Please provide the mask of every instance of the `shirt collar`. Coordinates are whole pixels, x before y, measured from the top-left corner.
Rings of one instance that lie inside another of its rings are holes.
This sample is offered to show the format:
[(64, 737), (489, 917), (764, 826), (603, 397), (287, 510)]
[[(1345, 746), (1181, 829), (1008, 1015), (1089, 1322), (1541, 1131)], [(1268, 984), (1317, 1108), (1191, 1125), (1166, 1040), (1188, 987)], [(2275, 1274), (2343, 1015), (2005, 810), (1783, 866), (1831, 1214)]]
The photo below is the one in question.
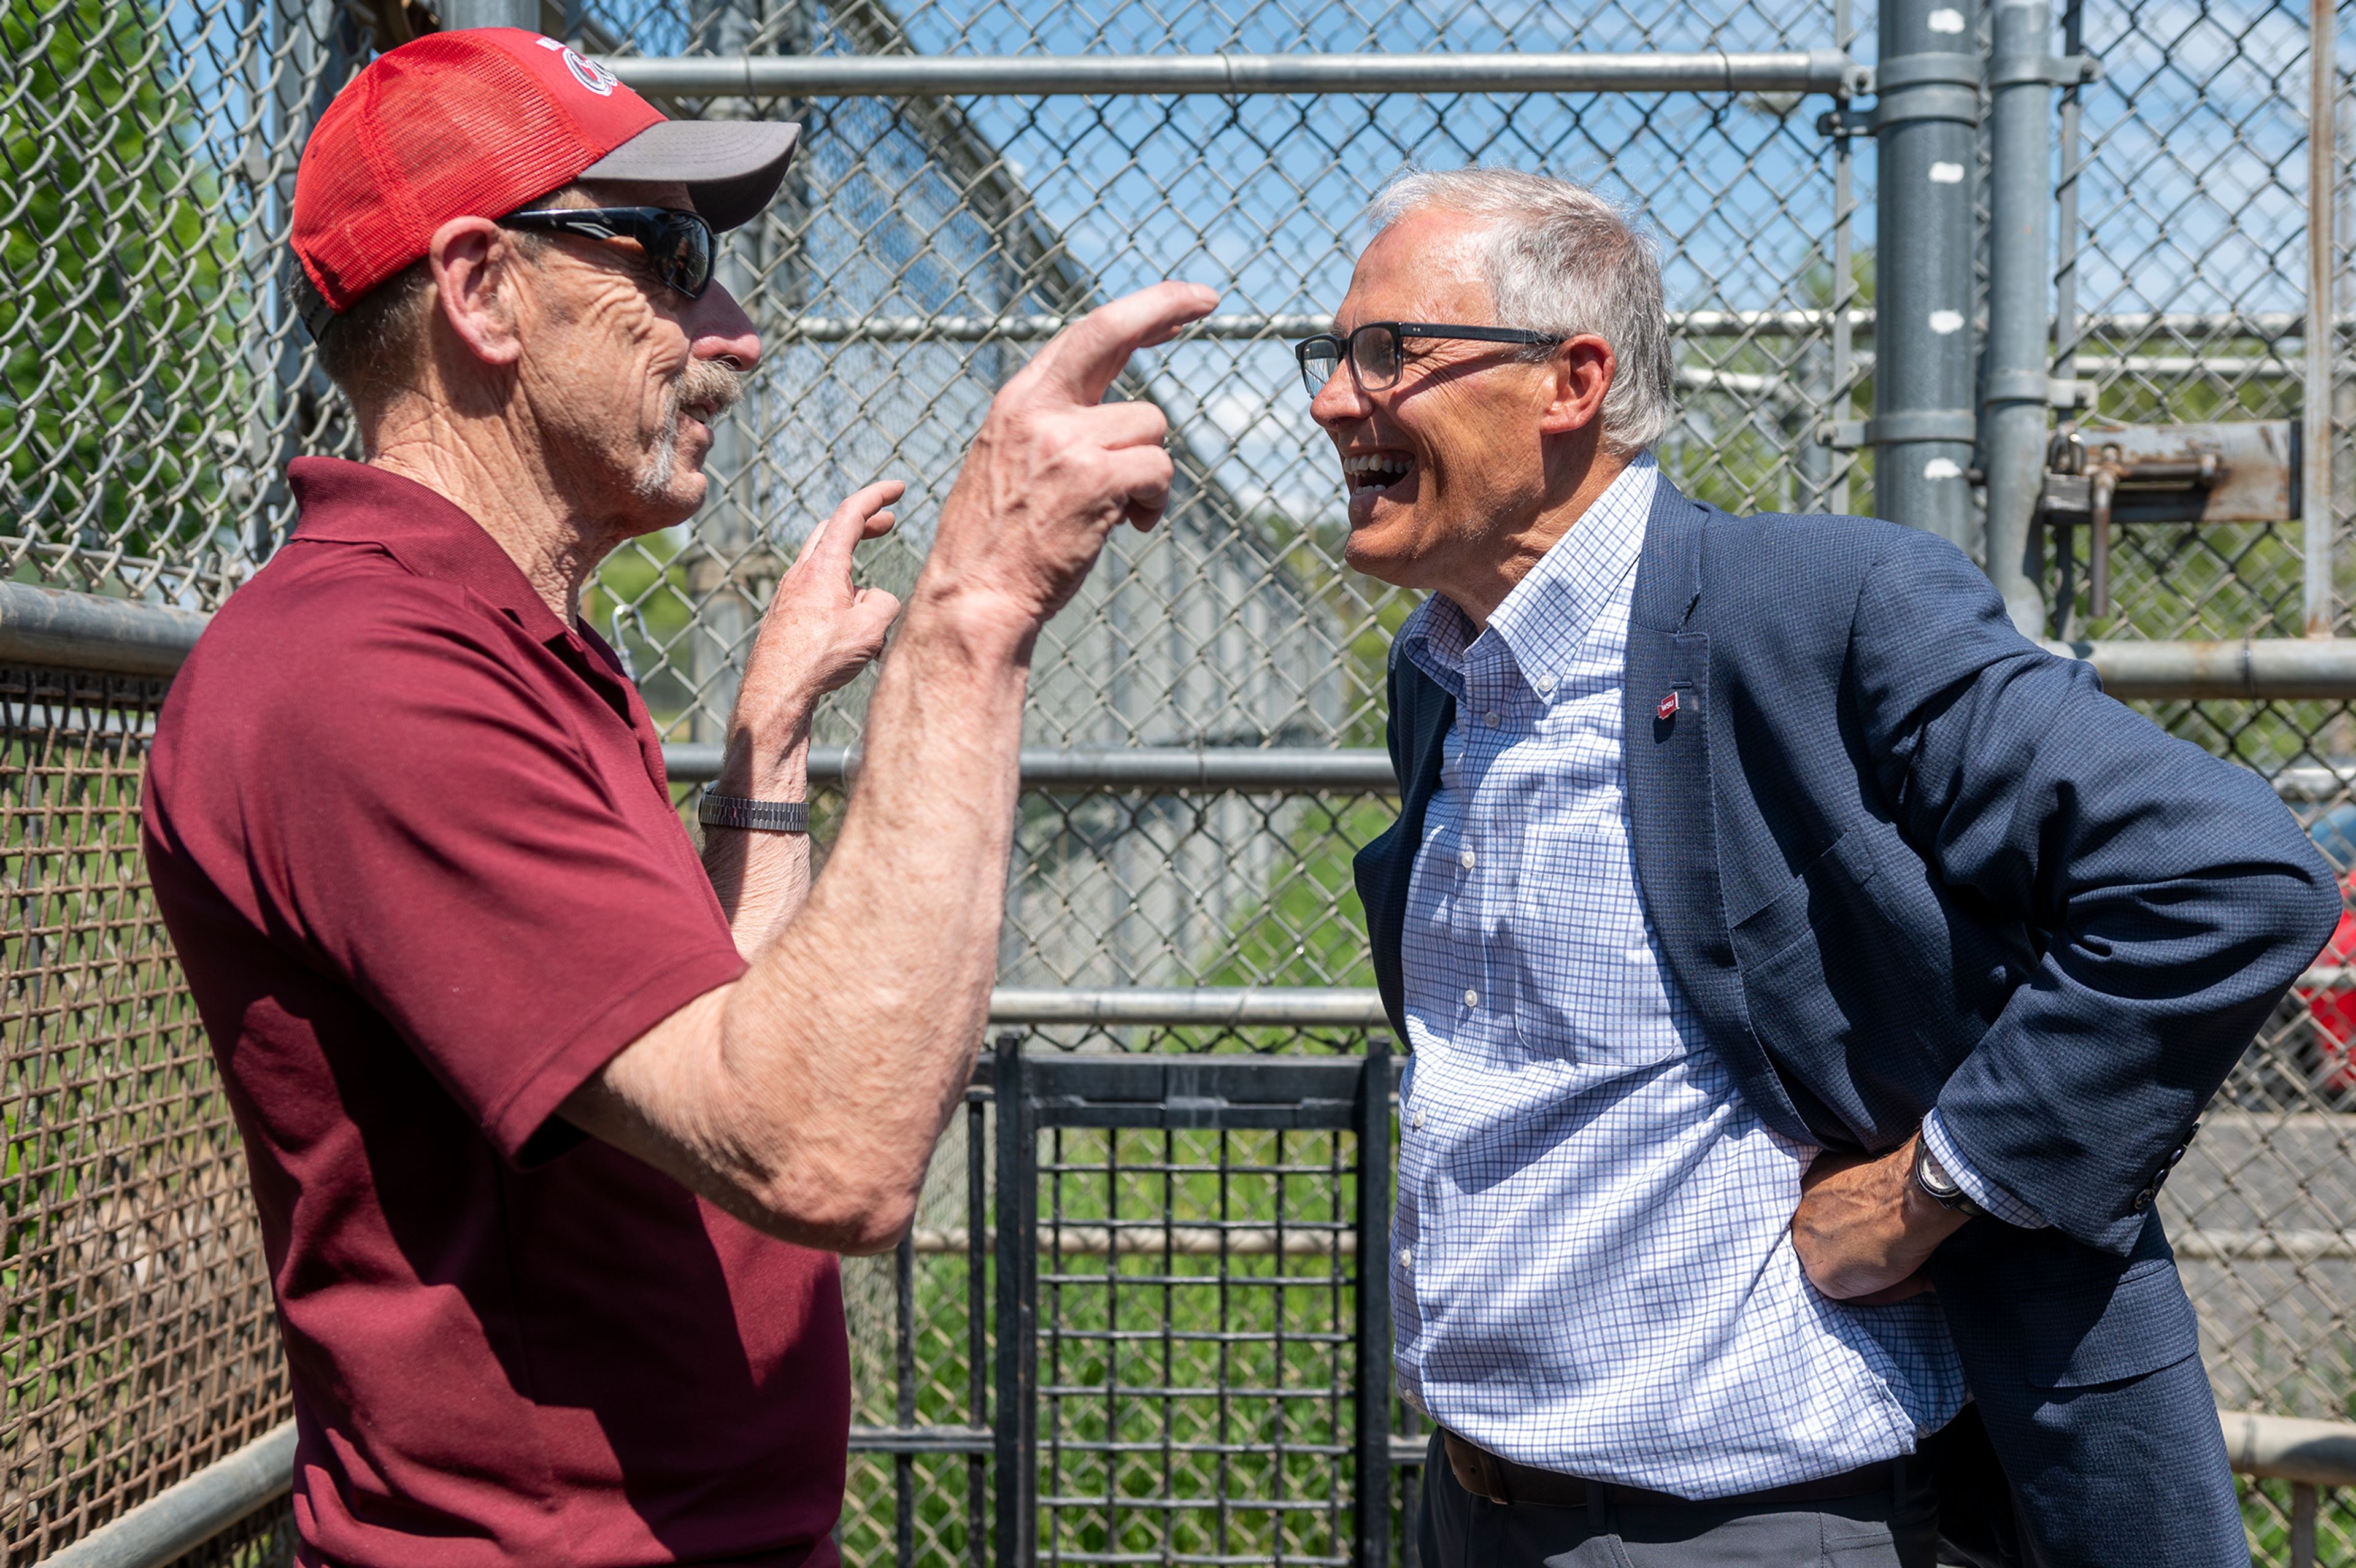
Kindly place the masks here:
[(504, 549), (476, 520), (449, 499), (414, 481), (364, 464), (332, 458), (307, 457), (292, 460), (286, 472), (301, 514), (294, 539), (370, 545), (382, 549), (410, 572), (465, 588), (512, 619), (541, 644), (565, 637), (573, 631), (553, 613)]
[[(1657, 464), (1650, 453), (1634, 458), (1507, 595), (1490, 618), (1484, 636), (1497, 638), (1524, 676), (1566, 668), (1634, 566), (1642, 548), (1658, 480)], [(1400, 652), (1461, 701), (1464, 696), (1463, 662), (1477, 635), (1470, 617), (1445, 595), (1434, 593), (1413, 612), (1398, 635)]]

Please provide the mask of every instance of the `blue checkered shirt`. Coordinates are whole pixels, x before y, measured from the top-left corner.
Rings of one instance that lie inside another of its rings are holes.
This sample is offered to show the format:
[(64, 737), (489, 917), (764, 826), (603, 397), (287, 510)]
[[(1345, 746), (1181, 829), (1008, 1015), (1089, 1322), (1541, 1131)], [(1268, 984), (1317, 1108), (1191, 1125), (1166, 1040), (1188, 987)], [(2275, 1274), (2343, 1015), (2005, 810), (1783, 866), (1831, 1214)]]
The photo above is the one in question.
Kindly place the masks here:
[(1442, 1424), (1511, 1459), (1559, 1471), (1708, 1499), (1815, 1478), (1907, 1453), (1965, 1403), (1965, 1378), (1934, 1297), (1867, 1308), (1828, 1301), (1804, 1281), (1788, 1235), (1802, 1173), (1815, 1150), (1771, 1133), (1743, 1099), (1664, 966), (1632, 863), (1622, 721), (1624, 654), (1633, 578), (1658, 474), (1649, 457), (1633, 464), (1505, 599), (1479, 635), (1457, 605), (1434, 595), (1401, 628), (1400, 650), (1458, 700), (1412, 876), (1402, 955), (1411, 1063), (1403, 1095), (1399, 1189), (1392, 1264), (1398, 1372), (1404, 1397)]

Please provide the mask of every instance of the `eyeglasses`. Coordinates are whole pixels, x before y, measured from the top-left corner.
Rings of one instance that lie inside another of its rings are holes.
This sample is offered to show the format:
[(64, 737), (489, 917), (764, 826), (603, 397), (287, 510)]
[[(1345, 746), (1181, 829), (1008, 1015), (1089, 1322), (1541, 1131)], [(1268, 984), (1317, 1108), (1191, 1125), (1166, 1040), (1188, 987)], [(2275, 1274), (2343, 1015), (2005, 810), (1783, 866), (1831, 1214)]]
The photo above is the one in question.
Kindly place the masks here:
[(699, 299), (712, 281), (715, 249), (714, 234), (707, 220), (695, 212), (651, 206), (547, 209), (512, 214), (499, 220), (504, 227), (560, 233), (598, 240), (630, 240), (639, 244), (648, 267), (659, 281), (690, 300)]
[(1383, 390), (1396, 384), (1404, 356), (1403, 340), (1412, 337), (1467, 340), (1531, 346), (1560, 344), (1563, 337), (1527, 330), (1490, 326), (1376, 321), (1362, 325), (1344, 337), (1330, 334), (1317, 335), (1297, 343), (1295, 350), (1309, 395), (1315, 398), (1346, 357), (1360, 385), (1366, 389)]

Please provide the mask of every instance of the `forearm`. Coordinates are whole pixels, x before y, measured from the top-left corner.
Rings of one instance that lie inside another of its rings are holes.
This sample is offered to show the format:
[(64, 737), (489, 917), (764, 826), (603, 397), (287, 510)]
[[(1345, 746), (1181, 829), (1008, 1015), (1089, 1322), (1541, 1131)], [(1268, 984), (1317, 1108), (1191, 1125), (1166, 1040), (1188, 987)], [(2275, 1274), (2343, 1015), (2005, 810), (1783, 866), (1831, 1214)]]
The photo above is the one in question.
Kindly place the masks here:
[[(827, 869), (788, 921), (779, 915), (808, 875), (745, 852), (714, 874), (741, 925), (784, 926), (751, 953), (747, 973), (643, 1034), (564, 1103), (563, 1115), (775, 1235), (850, 1253), (891, 1246), (910, 1222), (931, 1150), (969, 1077), (994, 976), (1016, 802), (1023, 699), (1037, 630), (1076, 592), (1110, 530), (1124, 519), (1149, 528), (1166, 502), (1173, 472), (1159, 410), (1103, 396), (1137, 347), (1166, 340), (1216, 303), (1209, 290), (1167, 283), (1103, 306), (1058, 336), (998, 394), (936, 528), (928, 562), (869, 710), (863, 764)], [(872, 485), (839, 510), (824, 552), (809, 548), (793, 571), (821, 561), (846, 584), (854, 525), (898, 491)], [(814, 669), (821, 691), (857, 667), (823, 648), (754, 664), (762, 670)], [(873, 624), (872, 658), (897, 602), (867, 590), (835, 606)], [(798, 688), (768, 682), (751, 709), (775, 722), (803, 711)], [(795, 623), (772, 612), (761, 636), (789, 649)]]
[(863, 766), (824, 877), (787, 931), (762, 950), (731, 995), (718, 1034), (714, 1102), (726, 1118), (718, 1132), (769, 1209), (815, 1221), (831, 1245), (852, 1252), (889, 1245), (910, 1217), (929, 1155), (969, 1077), (994, 973), (1016, 802), (1017, 762), (1029, 637), (921, 586), (870, 708)]
[[(728, 916), (736, 947), (749, 962), (796, 918), (809, 894), (812, 871), (809, 835), (711, 827), (703, 828), (703, 866)], [(756, 736), (740, 723), (733, 723), (725, 758), (712, 786), (715, 793), (746, 799), (807, 801), (809, 736), (806, 721), (783, 739)]]

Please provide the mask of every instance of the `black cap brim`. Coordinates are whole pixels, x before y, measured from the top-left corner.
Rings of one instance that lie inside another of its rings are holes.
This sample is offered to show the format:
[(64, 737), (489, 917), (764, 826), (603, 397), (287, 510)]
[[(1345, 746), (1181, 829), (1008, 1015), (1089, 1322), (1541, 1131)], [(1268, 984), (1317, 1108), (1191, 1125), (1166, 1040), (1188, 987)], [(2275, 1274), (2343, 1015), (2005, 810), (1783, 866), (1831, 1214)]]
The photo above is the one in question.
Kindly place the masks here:
[(685, 183), (699, 211), (715, 230), (730, 230), (750, 220), (770, 204), (798, 146), (801, 125), (765, 121), (663, 120), (651, 125), (582, 172), (581, 179)]

